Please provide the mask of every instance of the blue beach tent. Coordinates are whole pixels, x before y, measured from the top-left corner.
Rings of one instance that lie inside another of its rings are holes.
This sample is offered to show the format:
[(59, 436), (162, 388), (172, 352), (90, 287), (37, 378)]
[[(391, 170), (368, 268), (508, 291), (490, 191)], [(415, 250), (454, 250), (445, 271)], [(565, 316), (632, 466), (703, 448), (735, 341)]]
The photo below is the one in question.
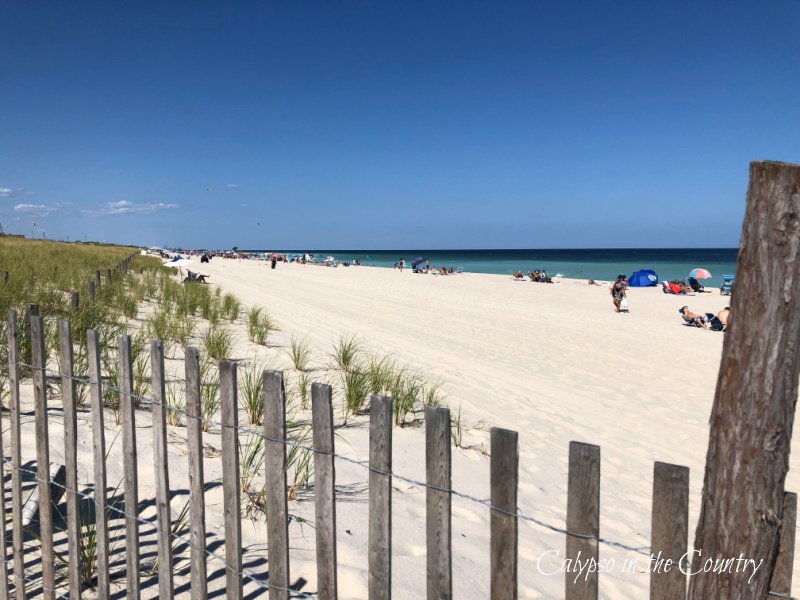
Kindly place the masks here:
[(628, 281), (629, 287), (646, 287), (655, 286), (659, 283), (659, 279), (657, 273), (651, 270), (639, 270), (631, 275)]

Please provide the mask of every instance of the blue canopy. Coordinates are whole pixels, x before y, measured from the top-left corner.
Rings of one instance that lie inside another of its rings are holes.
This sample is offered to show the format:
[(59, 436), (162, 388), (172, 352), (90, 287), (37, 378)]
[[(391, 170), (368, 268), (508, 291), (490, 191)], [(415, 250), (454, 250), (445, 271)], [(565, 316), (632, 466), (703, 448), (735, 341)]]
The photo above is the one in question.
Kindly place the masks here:
[(652, 270), (639, 270), (631, 275), (628, 281), (628, 285), (631, 287), (645, 287), (656, 286), (659, 282), (659, 278), (656, 272)]

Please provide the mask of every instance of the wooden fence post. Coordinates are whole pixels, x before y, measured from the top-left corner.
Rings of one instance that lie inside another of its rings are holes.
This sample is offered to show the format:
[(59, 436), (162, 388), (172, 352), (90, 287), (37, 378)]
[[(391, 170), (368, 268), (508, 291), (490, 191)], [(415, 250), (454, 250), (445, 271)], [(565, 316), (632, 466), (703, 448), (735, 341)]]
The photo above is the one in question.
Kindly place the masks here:
[(330, 385), (312, 383), (312, 424), (314, 455), (314, 478), (317, 578), (318, 582), (317, 587), (320, 600), (334, 600), (338, 599), (337, 582), (336, 513), (335, 502), (335, 477), (332, 390)]
[(88, 368), (91, 410), (94, 465), (94, 493), (97, 553), (97, 594), (99, 600), (108, 600), (110, 595), (110, 575), (108, 513), (104, 409), (103, 402), (101, 353), (97, 332), (92, 329), (87, 331)]
[(45, 351), (43, 317), (32, 314), (30, 327), (33, 373), (37, 459), (37, 474), (39, 494), (39, 523), (42, 560), (42, 579), (43, 597), (47, 600), (55, 600), (55, 557), (53, 535), (53, 510), (50, 480), (49, 439), (46, 380), (46, 364), (47, 358)]
[[(2, 412), (2, 398), (0, 398), (0, 600), (9, 600), (9, 583), (7, 563), (8, 550), (7, 543), (7, 530), (6, 526), (7, 508), (5, 482), (5, 459), (4, 452)], [(11, 404), (8, 408), (12, 408)], [(0, 396), (2, 392), (0, 389)]]
[(102, 284), (101, 277), (101, 273), (99, 270), (95, 272), (95, 285), (96, 291), (100, 291)]
[(9, 272), (8, 271), (4, 271), (3, 274), (3, 283), (4, 285), (8, 283), (9, 276)]
[(188, 347), (185, 351), (185, 368), (186, 386), (187, 440), (189, 459), (190, 514), (190, 561), (191, 595), (192, 600), (205, 600), (207, 596), (207, 561), (205, 549), (205, 516), (202, 435), (202, 409), (199, 352), (196, 348)]
[(391, 485), (392, 453), (392, 424), (393, 410), (391, 397), (372, 396), (370, 404), (369, 479), (369, 565), (368, 584), (370, 600), (391, 600), (391, 561), (392, 513), (391, 509), (392, 491)]
[[(567, 535), (567, 558), (574, 565), (579, 557), (582, 562), (598, 559), (600, 470), (600, 450), (598, 446), (570, 441), (569, 457), (567, 520), (566, 525), (569, 532), (577, 535)], [(586, 574), (569, 571), (565, 575), (566, 591), (565, 600), (595, 600), (598, 596), (598, 572)]]
[(517, 598), (518, 582), (518, 529), (517, 508), (518, 474), (518, 432), (494, 427), (490, 431), (491, 458), (490, 467), (491, 505), (496, 508), (491, 508), (490, 519), (491, 583), (490, 596), (492, 600), (513, 600)]
[(156, 498), (158, 562), (159, 597), (162, 600), (172, 600), (174, 595), (171, 517), (169, 471), (167, 444), (165, 379), (163, 342), (154, 340), (151, 344), (151, 380), (153, 396), (152, 417), (154, 452), (154, 465), (156, 484)]
[[(730, 316), (725, 335), (714, 402), (711, 412), (702, 499), (693, 547), (703, 551), (694, 555), (688, 596), (695, 599), (766, 598), (777, 555), (792, 432), (795, 416), (800, 375), (800, 192), (800, 165), (758, 160), (750, 164), (750, 179), (736, 272), (736, 286), (731, 298)], [(752, 575), (741, 570), (730, 573), (704, 572), (702, 566), (707, 557), (737, 557), (741, 554), (766, 566)]]
[(74, 315), (78, 313), (80, 306), (80, 297), (79, 292), (73, 290), (70, 294), (70, 299), (71, 313)]
[(12, 521), (12, 540), (15, 595), (18, 600), (25, 600), (27, 596), (24, 578), (25, 553), (24, 542), (24, 532), (22, 522), (22, 513), (24, 502), (22, 495), (21, 420), (20, 407), (19, 368), (19, 332), (17, 320), (17, 312), (11, 308), (8, 313), (8, 343), (9, 383), (11, 407), (11, 423), (10, 427), (12, 468), (11, 475)]
[(795, 542), (797, 524), (797, 494), (788, 492), (784, 494), (783, 515), (781, 524), (778, 556), (770, 584), (770, 592), (789, 596), (791, 592)]
[(140, 571), (138, 505), (138, 455), (136, 443), (135, 410), (133, 394), (133, 369), (130, 335), (120, 335), (119, 340), (119, 399), (122, 422), (124, 482), (124, 494), (126, 541), (126, 594), (128, 598), (140, 599)]
[(269, 581), (270, 585), (269, 594), (270, 600), (288, 600), (290, 580), (288, 533), (288, 515), (286, 469), (286, 432), (285, 397), (282, 373), (278, 371), (264, 371), (263, 378), (265, 447), (264, 452), (267, 515), (269, 563)]
[(112, 269), (107, 269), (106, 274), (107, 274), (106, 281), (108, 285), (111, 285), (113, 281)]
[(687, 550), (688, 536), (689, 471), (687, 467), (657, 462), (654, 466), (654, 472), (651, 525), (650, 600), (685, 600), (686, 590), (686, 578), (680, 562)]
[(430, 407), (425, 410), (426, 444), (426, 482), (430, 487), (426, 489), (427, 599), (445, 600), (452, 598), (451, 511), (451, 426), (449, 409), (442, 407)]
[(88, 300), (90, 304), (94, 304), (96, 300), (96, 285), (94, 281), (88, 281)]
[(225, 535), (226, 585), (226, 597), (232, 600), (242, 600), (243, 596), (241, 514), (241, 485), (239, 463), (238, 436), (238, 418), (237, 363), (229, 361), (223, 361), (219, 363), (221, 399), (223, 492), (223, 500)]
[(59, 324), (59, 330), (61, 362), (61, 381), (64, 427), (66, 473), (65, 482), (67, 501), (68, 557), (69, 591), (71, 600), (80, 599), (81, 595), (80, 528), (80, 501), (78, 489), (77, 456), (77, 428), (76, 385), (74, 377), (73, 354), (73, 339), (70, 321), (62, 320)]

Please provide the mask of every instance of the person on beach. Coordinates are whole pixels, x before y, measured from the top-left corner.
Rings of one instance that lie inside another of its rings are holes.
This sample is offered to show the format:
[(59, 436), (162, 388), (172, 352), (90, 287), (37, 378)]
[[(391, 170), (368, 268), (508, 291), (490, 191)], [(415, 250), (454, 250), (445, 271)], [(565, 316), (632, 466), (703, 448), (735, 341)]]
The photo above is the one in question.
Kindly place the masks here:
[(399, 262), (399, 270), (402, 272), (404, 268), (405, 264), (405, 263), (404, 259), (401, 258)]
[(615, 312), (620, 313), (622, 310), (622, 304), (626, 297), (626, 285), (623, 276), (618, 276), (615, 282), (611, 287), (611, 294), (613, 303), (615, 308)]

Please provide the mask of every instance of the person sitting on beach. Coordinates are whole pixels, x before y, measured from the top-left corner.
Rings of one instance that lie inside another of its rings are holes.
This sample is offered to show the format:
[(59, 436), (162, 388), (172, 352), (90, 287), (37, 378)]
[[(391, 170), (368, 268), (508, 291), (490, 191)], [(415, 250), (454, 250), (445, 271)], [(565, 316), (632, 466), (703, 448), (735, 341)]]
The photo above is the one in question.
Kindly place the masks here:
[(513, 276), (514, 280), (519, 281), (524, 281), (524, 276), (521, 271), (516, 271)]
[(681, 308), (680, 307), (679, 312), (686, 324), (691, 326), (698, 327), (705, 327), (704, 315), (694, 313), (689, 310), (688, 306), (685, 306)]
[(448, 273), (446, 267), (442, 266), (441, 268), (440, 266), (439, 273), (441, 275), (447, 275)]

